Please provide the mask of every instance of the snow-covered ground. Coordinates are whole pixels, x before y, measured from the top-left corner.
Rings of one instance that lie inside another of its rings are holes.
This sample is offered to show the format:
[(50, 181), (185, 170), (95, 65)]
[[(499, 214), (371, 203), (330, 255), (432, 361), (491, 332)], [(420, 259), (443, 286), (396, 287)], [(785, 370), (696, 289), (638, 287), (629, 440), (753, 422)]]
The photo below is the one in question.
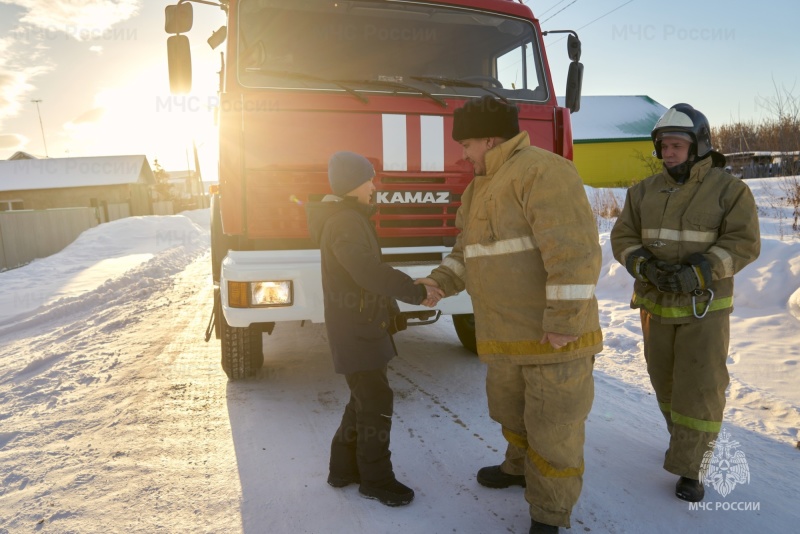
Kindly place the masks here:
[[(343, 379), (332, 372), (323, 325), (281, 324), (265, 342), (265, 367), (256, 379), (228, 384), (219, 366), (219, 342), (202, 342), (211, 304), (206, 210), (174, 216), (123, 219), (89, 230), (62, 252), (0, 276), (0, 532), (121, 532), (372, 533), (379, 532), (460, 533), (527, 532), (530, 523), (521, 489), (489, 490), (475, 483), (477, 468), (499, 462), (505, 445), (497, 425), (488, 418), (484, 388), (485, 366), (460, 347), (449, 319), (398, 335), (399, 356), (391, 363), (390, 376), (396, 395), (392, 450), (397, 476), (418, 492), (411, 506), (394, 509), (360, 498), (354, 485), (337, 491), (325, 484), (329, 444), (348, 394)], [(668, 438), (643, 365), (638, 315), (629, 308), (631, 277), (611, 258), (606, 220), (601, 225), (604, 265), (598, 288), (606, 346), (596, 365), (596, 398), (587, 428), (585, 486), (573, 516), (572, 532), (796, 532), (800, 521), (800, 287), (800, 236), (792, 231), (788, 209), (775, 207), (781, 192), (774, 181), (749, 180), (762, 208), (762, 256), (737, 276), (729, 365), (731, 378), (724, 428), (733, 452), (744, 452), (751, 478), (725, 495), (709, 486), (702, 508), (695, 509), (671, 495), (675, 479), (660, 467)], [(621, 201), (625, 190), (613, 191)]]

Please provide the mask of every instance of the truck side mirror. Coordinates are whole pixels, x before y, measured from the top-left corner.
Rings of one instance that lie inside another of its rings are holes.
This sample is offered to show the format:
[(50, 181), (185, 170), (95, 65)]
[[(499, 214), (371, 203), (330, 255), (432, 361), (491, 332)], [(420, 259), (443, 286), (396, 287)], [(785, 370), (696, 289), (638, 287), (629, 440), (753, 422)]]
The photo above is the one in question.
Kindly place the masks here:
[(568, 56), (571, 61), (576, 62), (580, 60), (581, 52), (581, 43), (579, 39), (576, 35), (570, 34), (569, 33), (567, 46), (568, 50)]
[(567, 81), (565, 100), (565, 106), (573, 113), (580, 111), (580, 106), (583, 72), (583, 65), (577, 61), (573, 61), (569, 67)]
[(541, 32), (543, 36), (553, 33), (568, 33), (567, 49), (569, 58), (571, 61), (568, 72), (565, 99), (565, 107), (569, 109), (571, 113), (579, 112), (580, 107), (583, 73), (583, 65), (579, 62), (581, 54), (581, 43), (577, 33), (571, 30), (552, 30)]
[(190, 47), (188, 38), (184, 35), (172, 35), (167, 39), (169, 76), (170, 84), (170, 91), (174, 94), (186, 94), (191, 91), (192, 81), (192, 72)]
[(212, 33), (207, 42), (212, 49), (216, 49), (219, 45), (223, 43), (227, 37), (227, 27), (223, 25), (219, 29)]
[(166, 6), (165, 11), (165, 32), (172, 34), (180, 34), (188, 32), (192, 28), (193, 22), (193, 9), (191, 4), (187, 2), (181, 4)]

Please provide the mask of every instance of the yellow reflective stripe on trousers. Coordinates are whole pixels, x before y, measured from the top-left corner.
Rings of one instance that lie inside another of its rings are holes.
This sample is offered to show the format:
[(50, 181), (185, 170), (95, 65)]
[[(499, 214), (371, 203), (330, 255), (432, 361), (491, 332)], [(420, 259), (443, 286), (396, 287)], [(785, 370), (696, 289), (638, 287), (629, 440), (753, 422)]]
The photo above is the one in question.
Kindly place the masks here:
[(568, 343), (565, 347), (557, 350), (552, 348), (549, 343), (540, 343), (540, 340), (505, 341), (493, 340), (477, 340), (478, 354), (528, 355), (549, 354), (561, 352), (567, 352), (593, 346), (602, 342), (602, 334), (601, 329), (581, 335), (576, 341)]
[(513, 238), (493, 242), (489, 244), (472, 244), (464, 246), (464, 258), (468, 259), (483, 256), (489, 256), (502, 255), (521, 252), (535, 249), (536, 247), (532, 236), (524, 236), (522, 237)]
[(502, 433), (505, 439), (510, 443), (519, 449), (526, 450), (528, 447), (527, 439), (525, 437), (518, 434), (510, 430), (505, 427), (502, 428)]
[(551, 478), (565, 478), (577, 476), (581, 476), (584, 472), (585, 467), (583, 461), (580, 467), (574, 467), (562, 469), (556, 469), (533, 449), (529, 447), (526, 438), (515, 433), (508, 429), (503, 427), (502, 431), (503, 435), (508, 442), (520, 449), (526, 450), (528, 458), (537, 468), (543, 476)]
[(574, 284), (570, 285), (546, 285), (546, 296), (547, 300), (585, 300), (590, 299), (594, 294), (596, 285), (579, 285)]
[(717, 241), (718, 236), (717, 232), (685, 230), (676, 230), (662, 228), (658, 229), (642, 229), (642, 239), (663, 239), (672, 241), (706, 243), (713, 243)]
[[(679, 307), (663, 307), (635, 293), (634, 292), (633, 301), (634, 306), (640, 306), (654, 314), (662, 317), (675, 318), (695, 316), (691, 305)], [(708, 311), (716, 311), (733, 307), (733, 296), (715, 299), (712, 302)], [(697, 314), (702, 315), (706, 310), (706, 302), (697, 302)]]
[(671, 403), (664, 403), (658, 402), (659, 409), (663, 412), (667, 413), (671, 413)]
[(694, 418), (677, 413), (673, 410), (671, 413), (671, 419), (673, 423), (678, 424), (691, 429), (703, 432), (716, 433), (720, 432), (722, 423), (721, 421), (708, 421)]

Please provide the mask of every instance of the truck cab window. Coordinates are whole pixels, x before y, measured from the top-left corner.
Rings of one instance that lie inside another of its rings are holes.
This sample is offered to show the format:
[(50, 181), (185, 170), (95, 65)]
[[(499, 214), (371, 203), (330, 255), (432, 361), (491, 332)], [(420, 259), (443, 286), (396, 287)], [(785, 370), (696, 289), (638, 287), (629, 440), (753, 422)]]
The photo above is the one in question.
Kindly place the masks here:
[(238, 23), (238, 78), (242, 86), (252, 88), (274, 88), (342, 91), (342, 85), (363, 92), (398, 92), (397, 86), (391, 87), (384, 82), (407, 85), (404, 94), (413, 93), (414, 86), (433, 95), (473, 97), (485, 95), (484, 87), (510, 99), (544, 102), (549, 99), (542, 61), (533, 26), (524, 20), (461, 8), (409, 2), (399, 3), (376, 0), (325, 2), (306, 0), (242, 0)]

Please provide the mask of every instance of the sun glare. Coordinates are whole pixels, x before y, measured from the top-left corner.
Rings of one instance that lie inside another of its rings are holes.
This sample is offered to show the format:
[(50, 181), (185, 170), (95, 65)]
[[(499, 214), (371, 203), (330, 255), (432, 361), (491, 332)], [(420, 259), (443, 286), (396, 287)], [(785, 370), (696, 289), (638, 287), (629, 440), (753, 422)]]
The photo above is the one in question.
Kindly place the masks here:
[(158, 83), (161, 79), (165, 79), (163, 62), (155, 62), (121, 86), (103, 89), (95, 96), (92, 108), (64, 125), (63, 135), (64, 146), (73, 147), (72, 154), (83, 153), (94, 155), (143, 153), (148, 156), (151, 164), (156, 157), (165, 169), (187, 168), (187, 151), (191, 153), (192, 142), (204, 149), (201, 162), (207, 175), (206, 163), (211, 159), (216, 160), (216, 128), (214, 124), (214, 106), (216, 102), (216, 89), (199, 78), (194, 91), (187, 95), (173, 95), (168, 92), (168, 82)]

